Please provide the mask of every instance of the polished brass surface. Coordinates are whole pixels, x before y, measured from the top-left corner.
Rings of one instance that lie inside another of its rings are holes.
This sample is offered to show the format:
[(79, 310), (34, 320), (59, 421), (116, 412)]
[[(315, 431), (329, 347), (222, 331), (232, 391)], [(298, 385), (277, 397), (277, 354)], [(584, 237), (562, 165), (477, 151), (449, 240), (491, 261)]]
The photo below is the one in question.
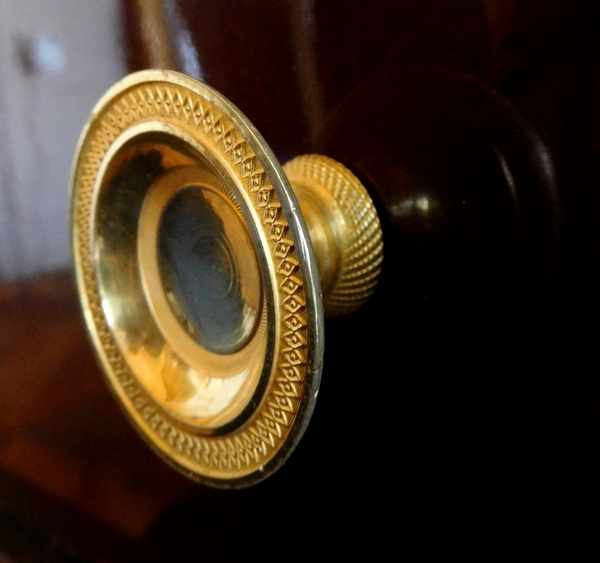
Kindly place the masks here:
[(110, 385), (140, 433), (170, 463), (190, 477), (213, 486), (240, 487), (260, 481), (282, 465), (300, 439), (311, 416), (318, 392), (323, 352), (323, 306), (319, 273), (327, 312), (335, 316), (355, 310), (368, 298), (377, 282), (382, 260), (381, 230), (374, 207), (364, 187), (349, 170), (329, 158), (313, 155), (298, 158), (285, 165), (299, 200), (274, 156), (249, 121), (227, 100), (206, 85), (171, 71), (145, 71), (129, 76), (113, 87), (97, 105), (81, 138), (74, 165), (72, 184), (72, 237), (78, 285), (87, 325)]
[(354, 312), (364, 304), (372, 294), (378, 282), (383, 258), (383, 246), (381, 226), (373, 203), (366, 189), (355, 175), (339, 162), (321, 155), (302, 155), (285, 164), (284, 169), (297, 197), (309, 231), (320, 274), (326, 317), (346, 315)]
[[(304, 431), (314, 407), (320, 376), (323, 346), (323, 317), (317, 271), (305, 226), (297, 212), (298, 206), (281, 168), (263, 140), (236, 108), (207, 86), (174, 72), (147, 71), (129, 76), (110, 90), (96, 107), (81, 137), (72, 178), (72, 216), (74, 256), (81, 302), (92, 339), (113, 391), (142, 435), (172, 464), (189, 476), (214, 486), (246, 486), (267, 476), (285, 461)], [(195, 301), (198, 292), (186, 286), (190, 268), (196, 267), (203, 263), (202, 282), (218, 294)], [(199, 225), (187, 211), (190, 204), (198, 208), (204, 220)], [(188, 312), (200, 313), (201, 323)]]

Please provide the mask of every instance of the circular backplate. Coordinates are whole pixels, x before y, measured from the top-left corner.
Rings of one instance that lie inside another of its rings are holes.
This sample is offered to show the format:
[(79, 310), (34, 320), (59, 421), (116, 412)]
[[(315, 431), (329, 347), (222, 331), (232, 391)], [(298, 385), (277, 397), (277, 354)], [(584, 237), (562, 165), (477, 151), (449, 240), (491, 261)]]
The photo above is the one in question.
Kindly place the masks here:
[(72, 239), (78, 286), (87, 326), (110, 386), (137, 429), (168, 462), (192, 478), (217, 487), (242, 487), (264, 479), (283, 464), (303, 434), (315, 406), (323, 358), (323, 315), (318, 274), (307, 231), (288, 181), (269, 147), (243, 114), (225, 98), (201, 82), (171, 71), (142, 71), (120, 81), (97, 104), (80, 140), (72, 176)]

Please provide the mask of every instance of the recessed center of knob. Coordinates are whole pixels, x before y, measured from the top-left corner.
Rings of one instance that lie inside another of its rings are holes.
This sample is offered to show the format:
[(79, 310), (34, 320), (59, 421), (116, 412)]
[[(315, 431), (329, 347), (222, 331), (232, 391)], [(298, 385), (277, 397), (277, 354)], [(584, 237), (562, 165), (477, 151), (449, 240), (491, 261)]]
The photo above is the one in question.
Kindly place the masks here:
[(189, 335), (199, 344), (209, 351), (221, 354), (231, 354), (241, 349), (253, 335), (260, 310), (260, 274), (251, 239), (241, 218), (231, 201), (217, 190), (198, 186), (190, 186), (175, 193), (164, 209), (158, 232), (158, 259), (161, 278), (172, 311)]
[(239, 290), (237, 270), (231, 248), (227, 240), (215, 238), (203, 237), (193, 246), (191, 258), (193, 262), (197, 262), (199, 275), (197, 281), (201, 292), (212, 294), (215, 301), (227, 297), (237, 288), (238, 292), (233, 297), (237, 309), (241, 310), (242, 302)]

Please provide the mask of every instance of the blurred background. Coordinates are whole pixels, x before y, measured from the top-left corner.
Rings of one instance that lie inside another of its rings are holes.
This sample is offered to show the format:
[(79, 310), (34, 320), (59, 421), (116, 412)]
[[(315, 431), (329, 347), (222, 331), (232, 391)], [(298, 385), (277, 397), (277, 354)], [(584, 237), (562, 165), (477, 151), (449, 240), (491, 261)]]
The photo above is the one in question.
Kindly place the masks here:
[[(449, 551), (441, 535), (449, 533), (460, 550), (475, 551), (476, 537), (486, 539), (487, 553), (507, 552), (511, 560), (539, 560), (542, 552), (567, 560), (592, 558), (600, 490), (600, 369), (598, 316), (600, 312), (600, 2), (587, 0), (0, 0), (0, 561), (184, 561), (201, 551), (206, 560), (240, 560), (262, 536), (274, 502), (281, 504), (276, 523), (309, 533), (292, 547), (313, 556), (318, 537), (338, 552), (391, 547), (396, 554), (411, 543)], [(388, 194), (405, 222), (396, 232), (399, 254), (386, 250), (383, 290), (356, 320), (328, 321), (325, 375), (314, 420), (298, 450), (281, 472), (256, 488), (231, 494), (196, 487), (160, 461), (130, 427), (100, 374), (83, 325), (71, 274), (69, 232), (69, 175), (79, 134), (97, 100), (117, 79), (142, 68), (172, 68), (204, 81), (226, 95), (249, 117), (281, 161), (314, 150), (340, 158)], [(502, 243), (510, 239), (527, 290), (506, 293)], [(505, 236), (515, 220), (501, 205), (511, 192), (523, 229), (513, 238)], [(268, 539), (286, 554), (290, 545), (278, 528)], [(467, 261), (483, 249), (492, 268)], [(340, 462), (340, 448), (359, 453), (351, 464)], [(427, 196), (427, 208), (444, 212), (428, 214), (415, 203)], [(578, 529), (575, 543), (565, 540), (570, 524)], [(365, 406), (365, 387), (376, 397)], [(385, 332), (389, 317), (397, 319), (392, 331)], [(365, 443), (376, 450), (364, 455)]]
[(118, 0), (95, 2), (64, 0), (49, 2), (41, 0), (3, 0), (0, 4), (0, 162), (0, 281), (7, 282), (69, 267), (70, 261), (68, 219), (68, 188), (70, 171), (75, 147), (82, 128), (98, 98), (115, 82), (127, 73), (122, 39), (124, 34), (121, 4)]

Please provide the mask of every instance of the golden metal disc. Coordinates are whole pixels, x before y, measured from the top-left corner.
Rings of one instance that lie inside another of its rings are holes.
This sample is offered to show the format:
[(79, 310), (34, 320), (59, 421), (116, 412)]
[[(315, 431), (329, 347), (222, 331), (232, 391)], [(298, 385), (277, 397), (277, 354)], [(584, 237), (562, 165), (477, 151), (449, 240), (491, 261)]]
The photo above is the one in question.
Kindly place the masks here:
[(241, 112), (212, 88), (176, 72), (145, 71), (131, 75), (116, 85), (98, 102), (80, 140), (72, 174), (72, 239), (78, 287), (87, 326), (110, 386), (137, 429), (168, 462), (190, 477), (212, 486), (243, 487), (263, 479), (283, 464), (303, 434), (315, 404), (319, 386), (323, 352), (323, 311), (317, 267), (305, 224), (287, 178), (264, 140)]

